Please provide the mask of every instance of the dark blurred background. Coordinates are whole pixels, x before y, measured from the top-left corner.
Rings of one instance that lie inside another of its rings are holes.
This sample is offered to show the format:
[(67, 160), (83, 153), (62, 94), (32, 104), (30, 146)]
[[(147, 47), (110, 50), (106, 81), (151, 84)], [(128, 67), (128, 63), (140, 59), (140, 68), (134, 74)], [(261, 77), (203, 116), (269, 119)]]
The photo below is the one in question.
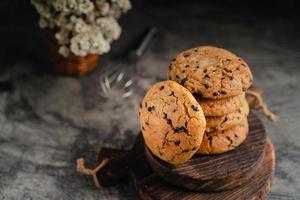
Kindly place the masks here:
[[(193, 29), (189, 24), (195, 24), (195, 20), (199, 22), (194, 28), (195, 31), (202, 27), (207, 34), (220, 34), (221, 39), (224, 27), (231, 32), (245, 31), (231, 25), (249, 26), (248, 32), (260, 33), (262, 37), (274, 38), (274, 42), (280, 43), (280, 45), (289, 46), (299, 50), (299, 40), (300, 28), (299, 17), (300, 13), (299, 8), (299, 1), (280, 0), (276, 1), (268, 1), (250, 0), (246, 1), (230, 0), (216, 0), (212, 1), (196, 0), (135, 0), (133, 3), (133, 10), (120, 20), (123, 27), (125, 36), (127, 37), (126, 31), (129, 29), (138, 29), (149, 24), (154, 24), (161, 29), (169, 29), (165, 31), (182, 31), (186, 29), (188, 35)], [(44, 62), (48, 59), (43, 36), (43, 32), (39, 28), (37, 24), (38, 16), (34, 9), (28, 1), (20, 0), (1, 0), (0, 5), (0, 56), (1, 70), (18, 61), (39, 62)], [(113, 51), (118, 51), (114, 47)], [(129, 38), (131, 33), (128, 33)]]

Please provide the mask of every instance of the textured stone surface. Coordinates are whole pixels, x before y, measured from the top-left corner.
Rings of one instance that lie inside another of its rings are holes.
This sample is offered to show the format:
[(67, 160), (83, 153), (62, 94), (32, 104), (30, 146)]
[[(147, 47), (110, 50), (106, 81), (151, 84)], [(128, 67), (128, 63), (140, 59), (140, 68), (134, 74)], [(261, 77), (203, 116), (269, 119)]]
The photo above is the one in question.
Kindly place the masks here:
[[(101, 59), (100, 66), (110, 63), (114, 63), (113, 56), (122, 52), (125, 48), (147, 24), (156, 24), (159, 29), (158, 35), (138, 65), (138, 82), (135, 95), (125, 102), (106, 101), (99, 96), (99, 82), (98, 78), (102, 71), (100, 67), (93, 73), (80, 79), (58, 76), (50, 73), (51, 67), (42, 35), (35, 23), (36, 17), (31, 7), (25, 3), (5, 0), (1, 5), (2, 12), (10, 21), (1, 26), (0, 73), (0, 80), (12, 80), (15, 86), (14, 92), (0, 92), (0, 199), (135, 199), (131, 185), (122, 185), (99, 191), (94, 188), (90, 179), (75, 173), (75, 160), (83, 154), (94, 155), (90, 153), (102, 146), (129, 149), (138, 130), (138, 103), (150, 84), (166, 78), (168, 64), (177, 52), (194, 46), (207, 44), (216, 45), (231, 50), (246, 60), (253, 71), (254, 83), (265, 89), (264, 97), (271, 109), (279, 115), (280, 121), (274, 125), (262, 117), (268, 133), (274, 142), (277, 158), (277, 166), (276, 173), (268, 199), (300, 199), (300, 122), (300, 83), (300, 55), (299, 26), (293, 12), (288, 13), (275, 12), (273, 16), (264, 13), (261, 7), (254, 12), (254, 4), (232, 7), (231, 3), (218, 5), (194, 2), (175, 4), (169, 1), (164, 5), (155, 5), (159, 2), (135, 4), (135, 9), (122, 20), (124, 31), (121, 40), (113, 45), (113, 51)], [(17, 10), (20, 15), (13, 16), (13, 9)], [(271, 12), (270, 4), (264, 4)], [(280, 10), (280, 3), (276, 9)]]

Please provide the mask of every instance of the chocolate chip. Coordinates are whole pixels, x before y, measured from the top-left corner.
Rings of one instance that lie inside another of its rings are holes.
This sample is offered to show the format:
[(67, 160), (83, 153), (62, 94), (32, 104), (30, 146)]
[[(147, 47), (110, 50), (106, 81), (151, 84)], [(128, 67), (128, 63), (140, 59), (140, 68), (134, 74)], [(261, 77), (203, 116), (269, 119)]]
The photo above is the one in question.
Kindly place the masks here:
[(198, 52), (198, 49), (194, 49), (194, 52)]
[(187, 132), (187, 129), (186, 128), (182, 126), (183, 127), (178, 127), (174, 128), (174, 132), (176, 133), (183, 132)]
[(237, 66), (236, 70), (240, 70), (239, 66), (238, 68)]
[(224, 124), (226, 121), (228, 121), (228, 118), (226, 116), (223, 121)]
[(185, 57), (185, 58), (191, 55), (187, 53), (187, 54), (182, 55)]
[(145, 107), (147, 107), (147, 102), (145, 102)]
[(198, 69), (201, 67), (198, 65), (195, 67)]
[(175, 92), (174, 91), (170, 91), (172, 92), (167, 96), (175, 96)]
[(218, 94), (219, 93), (215, 92), (214, 91), (213, 96), (218, 96)]
[(172, 80), (170, 76), (169, 79), (170, 80)]
[(193, 147), (192, 150), (193, 151), (197, 149), (197, 147)]
[(221, 91), (221, 94), (226, 95), (227, 93), (225, 91)]
[(148, 110), (150, 112), (155, 111), (155, 107), (154, 106), (148, 107), (147, 111)]
[(168, 118), (166, 117), (168, 117), (166, 113), (163, 113), (163, 118), (166, 119)]
[(149, 125), (149, 122), (145, 122), (146, 125)]
[(210, 76), (206, 74), (204, 77), (206, 79), (210, 79)]
[(241, 109), (236, 110), (240, 113), (241, 113)]
[(161, 85), (160, 90), (163, 90), (164, 88), (164, 86), (162, 86)]
[(180, 140), (176, 140), (175, 143), (176, 147), (177, 146), (179, 145), (181, 141)]
[(176, 77), (178, 80), (180, 78), (177, 74)]
[(232, 70), (225, 68), (224, 69), (225, 71), (229, 73), (232, 73)]
[(142, 126), (142, 130), (145, 130), (144, 126)]
[(173, 110), (174, 114), (177, 110), (175, 109)]
[(199, 108), (197, 106), (193, 105), (190, 107), (195, 111), (199, 111)]
[(209, 141), (209, 145), (211, 146), (212, 144), (212, 139), (213, 139), (211, 135), (209, 134), (208, 133), (207, 137)]
[(222, 130), (222, 134), (223, 133), (226, 131)]
[(166, 118), (167, 124), (172, 124), (172, 120), (168, 118), (167, 120)]
[(230, 140), (230, 145), (234, 142), (229, 138), (231, 137), (226, 136), (228, 137), (226, 137), (229, 142)]
[(188, 79), (187, 77), (181, 80), (181, 85), (184, 85), (185, 83)]
[(193, 93), (193, 96), (198, 100), (204, 99), (203, 98), (203, 97), (202, 93), (198, 93), (200, 92), (196, 93)]
[(188, 123), (186, 120), (185, 125), (186, 128), (188, 124)]
[(140, 102), (139, 107), (142, 108), (142, 103), (141, 104)]
[(189, 65), (186, 65), (185, 68), (189, 68)]
[(175, 59), (174, 57), (172, 60), (173, 62), (177, 60)]
[(206, 83), (203, 84), (206, 89), (210, 88), (208, 87), (210, 86)]
[(202, 72), (206, 73), (207, 71), (207, 69), (206, 69)]
[(182, 73), (185, 73), (185, 70), (182, 70)]
[(228, 78), (231, 80), (233, 80), (233, 77), (231, 76)]
[(235, 138), (239, 138), (238, 135), (235, 134), (234, 136)]

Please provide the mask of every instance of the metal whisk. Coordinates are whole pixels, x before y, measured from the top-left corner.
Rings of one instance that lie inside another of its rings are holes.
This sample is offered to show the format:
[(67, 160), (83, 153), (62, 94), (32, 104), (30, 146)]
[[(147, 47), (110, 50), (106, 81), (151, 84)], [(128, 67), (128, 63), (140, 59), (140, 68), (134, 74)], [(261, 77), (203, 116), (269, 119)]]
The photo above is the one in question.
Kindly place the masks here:
[(101, 74), (100, 79), (100, 85), (101, 89), (100, 96), (110, 99), (115, 99), (126, 98), (130, 97), (133, 93), (134, 83), (135, 82), (136, 66), (138, 59), (142, 56), (154, 35), (157, 31), (156, 27), (152, 27), (147, 30), (146, 34), (141, 42), (138, 47), (138, 48), (130, 51), (126, 58), (120, 61), (113, 66), (108, 67), (106, 71)]

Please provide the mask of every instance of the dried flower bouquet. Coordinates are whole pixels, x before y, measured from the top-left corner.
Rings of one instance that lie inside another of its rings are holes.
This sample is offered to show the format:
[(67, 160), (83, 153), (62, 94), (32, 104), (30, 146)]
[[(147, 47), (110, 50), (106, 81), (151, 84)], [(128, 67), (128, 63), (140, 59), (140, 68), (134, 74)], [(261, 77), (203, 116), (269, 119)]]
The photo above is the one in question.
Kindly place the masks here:
[[(40, 16), (39, 22), (40, 28), (47, 28), (56, 40), (51, 39), (52, 43), (56, 43), (51, 51), (52, 55), (54, 54), (53, 48), (60, 55), (53, 55), (55, 61), (56, 65), (65, 66), (69, 65), (68, 68), (69, 74), (72, 75), (72, 71), (75, 65), (74, 60), (79, 62), (79, 73), (85, 73), (81, 71), (90, 71), (94, 64), (96, 65), (94, 56), (92, 65), (88, 60), (81, 61), (84, 58), (90, 58), (91, 55), (97, 55), (97, 60), (99, 55), (109, 52), (111, 43), (119, 38), (121, 32), (121, 28), (117, 20), (122, 14), (127, 12), (131, 8), (131, 4), (129, 0), (31, 0), (32, 5), (33, 4)], [(71, 58), (72, 62), (71, 64), (66, 60)], [(77, 72), (73, 75), (78, 75)], [(60, 71), (64, 71), (61, 68)]]

